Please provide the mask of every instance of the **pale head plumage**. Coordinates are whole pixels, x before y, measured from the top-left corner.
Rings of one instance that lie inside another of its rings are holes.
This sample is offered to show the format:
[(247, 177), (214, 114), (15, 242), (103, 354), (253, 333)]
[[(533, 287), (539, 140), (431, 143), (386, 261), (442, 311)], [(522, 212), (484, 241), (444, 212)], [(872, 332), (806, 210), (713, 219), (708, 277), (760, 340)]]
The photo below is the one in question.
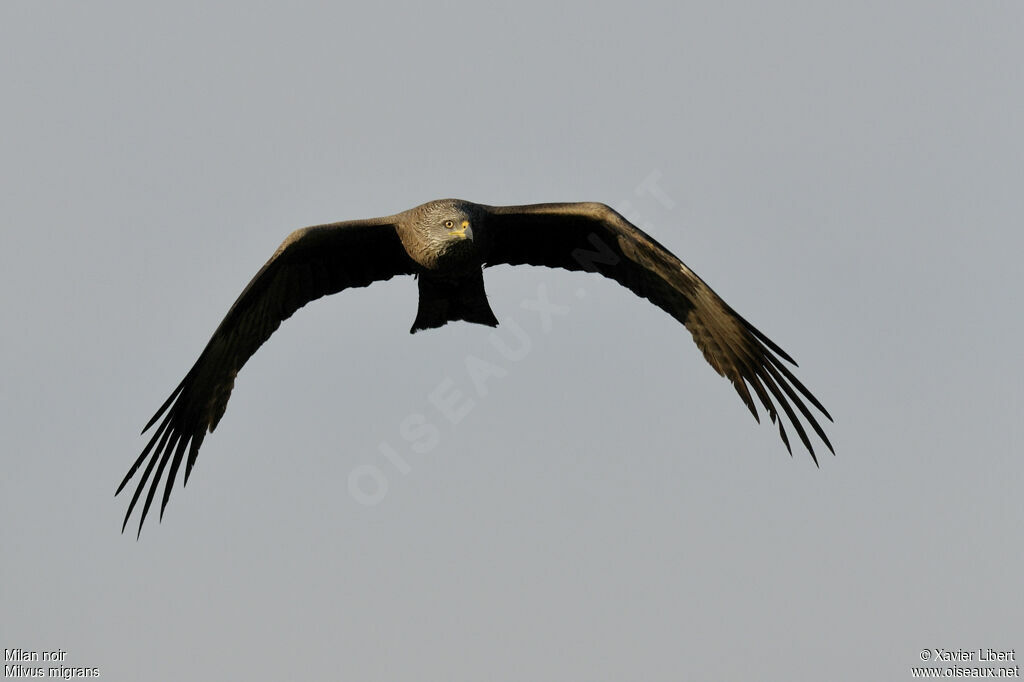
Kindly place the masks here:
[(465, 264), (479, 264), (480, 260), (475, 243), (482, 213), (477, 205), (460, 199), (448, 198), (425, 203), (401, 214), (399, 233), (405, 246), (414, 260), (429, 270), (447, 269)]

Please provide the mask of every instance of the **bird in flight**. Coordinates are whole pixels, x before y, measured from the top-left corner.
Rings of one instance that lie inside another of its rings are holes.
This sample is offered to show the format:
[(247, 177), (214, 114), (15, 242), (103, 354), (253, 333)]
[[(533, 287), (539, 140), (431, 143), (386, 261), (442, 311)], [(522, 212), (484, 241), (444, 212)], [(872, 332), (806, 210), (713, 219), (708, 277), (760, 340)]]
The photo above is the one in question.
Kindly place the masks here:
[(614, 280), (667, 312), (686, 327), (711, 367), (730, 381), (756, 420), (760, 421), (753, 395), (764, 407), (791, 455), (790, 441), (778, 409), (782, 410), (817, 465), (811, 440), (795, 409), (834, 455), (834, 450), (808, 402), (829, 420), (833, 418), (784, 363), (797, 364), (787, 353), (732, 309), (706, 283), (661, 244), (602, 203), (553, 203), (518, 206), (488, 206), (455, 199), (432, 201), (391, 216), (308, 227), (291, 233), (240, 294), (187, 374), (142, 430), (158, 427), (118, 487), (115, 496), (143, 469), (122, 525), (122, 532), (149, 483), (139, 522), (139, 533), (166, 471), (160, 511), (161, 519), (182, 461), (186, 461), (184, 483), (188, 480), (206, 433), (214, 430), (224, 413), (238, 371), (276, 329), (300, 307), (323, 296), (403, 275), (416, 276), (419, 292), (418, 311), (410, 332), (439, 327), (460, 320), (494, 327), (499, 324), (484, 294), (483, 266), (524, 264), (593, 272)]

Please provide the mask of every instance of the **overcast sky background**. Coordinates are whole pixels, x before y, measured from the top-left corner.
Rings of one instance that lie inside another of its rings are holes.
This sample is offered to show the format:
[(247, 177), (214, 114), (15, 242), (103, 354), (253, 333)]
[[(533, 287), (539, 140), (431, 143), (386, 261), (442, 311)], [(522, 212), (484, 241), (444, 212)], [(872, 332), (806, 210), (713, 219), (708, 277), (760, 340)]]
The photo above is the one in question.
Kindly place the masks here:
[[(180, 2), (159, 10), (133, 3), (4, 3), (0, 8), (0, 131), (2, 426), (0, 636), (3, 648), (66, 649), (65, 665), (98, 667), (104, 679), (733, 680), (907, 680), (924, 647), (1022, 649), (1022, 451), (1024, 191), (1024, 5), (928, 2), (657, 3), (296, 5)], [(683, 259), (729, 302), (801, 363), (797, 374), (837, 418), (827, 429), (839, 455), (789, 457), (771, 424), (756, 425), (730, 386), (707, 366), (685, 329), (657, 308), (598, 276), (531, 268), (487, 270), (487, 291), (502, 328), (458, 324), (412, 336), (416, 283), (408, 277), (318, 301), (288, 320), (242, 371), (221, 426), (207, 438), (187, 489), (176, 488), (161, 524), (152, 513), (139, 541), (119, 529), (128, 498), (112, 492), (144, 444), (138, 431), (188, 370), (237, 294), (290, 231), (303, 225), (388, 214), (446, 195), (494, 204), (595, 200), (615, 205)], [(402, 420), (419, 413), (439, 430), (436, 448), (419, 454), (401, 437)], [(474, 402), (465, 419), (452, 425), (429, 399), (438, 386)], [(529, 337), (529, 351), (517, 362), (500, 356), (491, 335), (513, 342), (515, 324)], [(467, 357), (501, 367), (481, 396), (467, 373)], [(528, 304), (540, 290), (568, 311), (545, 326)], [(348, 486), (354, 470), (361, 482), (377, 503), (361, 505)], [(637, 190), (653, 177), (665, 196)]]

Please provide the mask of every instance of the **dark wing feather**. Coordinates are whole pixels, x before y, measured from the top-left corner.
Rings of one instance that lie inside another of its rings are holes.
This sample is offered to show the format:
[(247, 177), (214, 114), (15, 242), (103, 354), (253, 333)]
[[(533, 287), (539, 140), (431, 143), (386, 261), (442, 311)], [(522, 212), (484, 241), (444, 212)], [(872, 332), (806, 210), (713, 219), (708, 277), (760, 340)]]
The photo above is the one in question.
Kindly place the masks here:
[(143, 433), (159, 421), (158, 428), (117, 489), (117, 495), (149, 458), (124, 518), (123, 531), (152, 474), (139, 524), (139, 532), (155, 496), (164, 470), (169, 466), (161, 506), (161, 518), (186, 450), (188, 454), (184, 480), (188, 479), (207, 431), (213, 431), (223, 414), (237, 374), (244, 364), (284, 321), (306, 303), (348, 288), (361, 287), (402, 274), (413, 274), (415, 265), (403, 247), (392, 217), (364, 221), (354, 221), (311, 227), (293, 232), (245, 288), (216, 330), (195, 364), (170, 396), (145, 426)]
[(805, 405), (806, 400), (831, 421), (825, 408), (792, 373), (783, 361), (797, 365), (789, 355), (725, 303), (707, 284), (662, 245), (606, 205), (598, 203), (561, 203), (487, 208), (486, 264), (526, 264), (595, 272), (616, 281), (665, 310), (687, 327), (706, 359), (719, 374), (729, 379), (755, 418), (760, 421), (750, 388), (779, 428), (781, 438), (791, 453), (789, 438), (777, 411), (780, 407), (817, 464), (813, 446), (794, 408), (834, 454), (833, 448), (814, 413)]

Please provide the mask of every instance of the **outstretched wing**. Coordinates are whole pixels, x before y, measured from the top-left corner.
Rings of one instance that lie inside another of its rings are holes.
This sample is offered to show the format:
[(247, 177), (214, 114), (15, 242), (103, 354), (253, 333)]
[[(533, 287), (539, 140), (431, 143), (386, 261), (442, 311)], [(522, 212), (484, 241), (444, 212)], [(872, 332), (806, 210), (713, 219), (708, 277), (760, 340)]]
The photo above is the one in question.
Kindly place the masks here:
[(526, 264), (601, 273), (657, 305), (685, 325), (708, 362), (721, 375), (729, 379), (756, 420), (760, 421), (750, 388), (774, 421), (778, 421), (781, 438), (791, 453), (790, 442), (775, 404), (784, 411), (817, 465), (817, 459), (806, 430), (794, 411), (794, 406), (833, 454), (833, 447), (805, 400), (831, 420), (825, 408), (791, 372), (782, 360), (797, 365), (789, 355), (725, 303), (704, 281), (659, 243), (603, 203), (560, 203), (487, 208), (486, 264)]
[(152, 477), (139, 524), (139, 532), (153, 500), (165, 468), (169, 465), (161, 506), (161, 518), (186, 449), (189, 453), (184, 477), (186, 484), (207, 431), (213, 431), (224, 412), (238, 371), (284, 320), (308, 302), (348, 288), (361, 287), (399, 275), (413, 273), (415, 265), (400, 240), (392, 217), (363, 221), (353, 221), (303, 228), (292, 233), (244, 289), (216, 330), (195, 364), (170, 396), (145, 426), (143, 433), (159, 421), (159, 426), (114, 493), (119, 493), (149, 458), (124, 519), (123, 530), (148, 481)]

